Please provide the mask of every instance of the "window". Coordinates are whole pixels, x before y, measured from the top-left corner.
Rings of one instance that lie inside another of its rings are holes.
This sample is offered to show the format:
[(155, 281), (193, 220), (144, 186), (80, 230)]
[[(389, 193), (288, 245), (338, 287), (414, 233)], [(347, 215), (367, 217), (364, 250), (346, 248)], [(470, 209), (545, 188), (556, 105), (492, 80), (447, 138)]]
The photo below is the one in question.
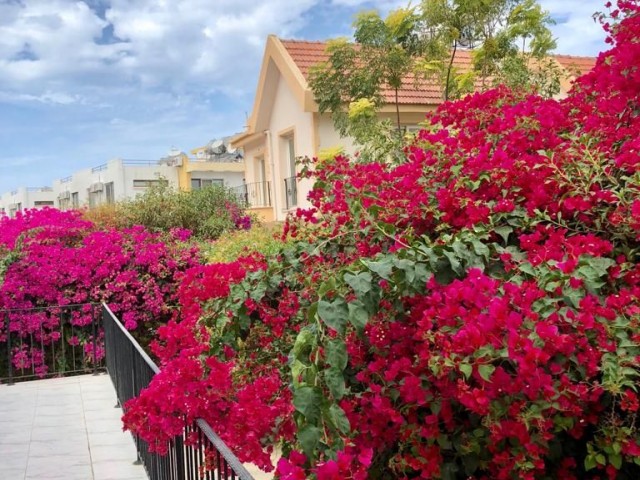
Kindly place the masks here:
[(288, 168), (289, 176), (294, 177), (296, 176), (296, 167), (295, 148), (294, 137), (292, 135), (286, 138), (287, 148)]
[(71, 196), (71, 201), (73, 210), (74, 209), (78, 209), (80, 205), (79, 202), (79, 192), (73, 192)]
[(207, 179), (191, 178), (191, 186), (192, 190), (198, 190), (214, 186), (215, 185), (223, 187), (225, 182), (221, 179)]
[(114, 188), (114, 182), (110, 182), (105, 184), (106, 204), (111, 204), (115, 203)]
[(34, 201), (34, 207), (53, 206), (54, 206), (54, 202), (52, 201)]
[(282, 149), (281, 156), (284, 164), (283, 167), (286, 177), (284, 180), (285, 188), (285, 204), (287, 210), (296, 207), (298, 203), (297, 200), (296, 169), (296, 161), (295, 142), (294, 135), (292, 134), (281, 137), (281, 142), (280, 144)]
[(140, 180), (133, 180), (133, 187), (136, 188), (147, 188), (153, 185), (156, 185), (160, 183), (160, 180), (159, 180), (138, 179)]

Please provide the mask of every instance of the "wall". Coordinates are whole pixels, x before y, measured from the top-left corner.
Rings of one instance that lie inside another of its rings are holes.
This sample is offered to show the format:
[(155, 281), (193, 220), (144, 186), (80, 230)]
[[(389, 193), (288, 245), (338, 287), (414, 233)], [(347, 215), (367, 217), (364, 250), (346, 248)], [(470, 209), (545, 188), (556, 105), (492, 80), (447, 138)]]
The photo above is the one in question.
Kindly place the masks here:
[[(306, 156), (310, 158), (314, 156), (315, 150), (313, 113), (304, 112), (283, 78), (279, 77), (269, 124), (269, 128), (271, 135), (272, 164), (275, 181), (272, 186), (275, 202), (275, 220), (284, 220), (287, 214), (284, 179), (290, 176), (287, 170), (287, 151), (286, 144), (283, 140), (283, 135), (293, 134), (295, 146), (295, 156), (300, 157)], [(298, 181), (298, 207), (306, 208), (310, 206), (305, 197), (301, 192), (308, 191), (309, 180)]]

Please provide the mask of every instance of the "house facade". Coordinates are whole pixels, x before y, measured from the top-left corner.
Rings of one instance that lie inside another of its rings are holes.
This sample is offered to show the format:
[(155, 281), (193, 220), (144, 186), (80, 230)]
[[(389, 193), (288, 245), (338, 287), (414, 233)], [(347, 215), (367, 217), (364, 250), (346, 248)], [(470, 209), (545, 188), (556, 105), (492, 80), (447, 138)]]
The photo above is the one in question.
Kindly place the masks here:
[[(320, 114), (307, 80), (311, 66), (327, 59), (325, 42), (286, 40), (271, 35), (267, 39), (252, 112), (246, 130), (231, 140), (232, 147), (244, 149), (245, 161), (244, 177), (250, 209), (266, 221), (281, 221), (298, 207), (305, 208), (310, 207), (306, 197), (312, 187), (312, 180), (296, 178), (300, 168), (296, 164), (296, 159), (317, 157), (322, 150), (340, 146), (347, 154), (356, 153), (356, 147), (350, 138), (341, 137), (334, 127), (330, 114)], [(433, 83), (423, 83), (418, 85), (409, 80), (399, 92), (398, 104), (401, 126), (414, 127), (424, 120), (425, 115), (443, 102), (443, 93), (441, 87)], [(593, 66), (595, 59), (578, 57), (560, 56), (556, 60), (560, 68), (566, 70), (572, 65), (578, 74), (587, 71)], [(382, 91), (386, 102), (379, 113), (380, 117), (395, 119), (396, 106), (393, 91)], [(467, 51), (459, 51), (453, 65), (462, 70), (471, 68), (471, 54)], [(561, 87), (568, 90), (570, 83), (565, 81)]]

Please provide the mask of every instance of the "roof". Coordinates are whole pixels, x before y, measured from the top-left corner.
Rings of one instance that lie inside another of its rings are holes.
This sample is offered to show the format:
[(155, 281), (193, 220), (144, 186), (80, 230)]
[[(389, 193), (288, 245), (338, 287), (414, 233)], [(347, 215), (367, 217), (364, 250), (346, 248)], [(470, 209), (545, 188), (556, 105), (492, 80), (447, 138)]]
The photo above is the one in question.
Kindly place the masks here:
[[(319, 41), (289, 40), (279, 39), (281, 43), (304, 78), (308, 80), (309, 71), (312, 66), (328, 59), (326, 51), (327, 42)], [(443, 99), (442, 86), (434, 81), (428, 81), (416, 82), (414, 74), (408, 74), (403, 83), (405, 87), (399, 90), (398, 104), (420, 104), (432, 105), (442, 103)], [(573, 76), (579, 76), (589, 71), (595, 64), (596, 59), (592, 57), (581, 57), (565, 55), (553, 55), (561, 67), (571, 72)], [(454, 65), (459, 71), (467, 72), (472, 69), (471, 50), (458, 49), (454, 59)], [(386, 103), (395, 103), (395, 91), (391, 89), (383, 89), (382, 93)]]
[(563, 68), (575, 76), (579, 76), (588, 73), (595, 65), (596, 61), (596, 57), (586, 57), (566, 55), (554, 55), (554, 57)]

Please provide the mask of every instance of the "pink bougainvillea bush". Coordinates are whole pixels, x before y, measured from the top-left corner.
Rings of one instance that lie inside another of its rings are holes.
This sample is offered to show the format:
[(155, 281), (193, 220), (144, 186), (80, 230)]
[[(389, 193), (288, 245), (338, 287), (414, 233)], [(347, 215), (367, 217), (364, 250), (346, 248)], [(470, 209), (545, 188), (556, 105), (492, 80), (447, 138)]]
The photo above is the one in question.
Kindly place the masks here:
[[(198, 264), (199, 256), (197, 250), (185, 241), (185, 233), (181, 231), (164, 234), (151, 233), (142, 228), (100, 230), (84, 219), (78, 211), (64, 212), (54, 209), (20, 211), (15, 218), (0, 217), (0, 310), (9, 310), (9, 326), (14, 343), (12, 352), (14, 367), (19, 369), (27, 365), (41, 375), (47, 373), (46, 360), (42, 353), (48, 343), (60, 340), (59, 324), (61, 311), (54, 309), (37, 312), (24, 310), (39, 307), (85, 305), (72, 312), (71, 324), (80, 327), (90, 324), (96, 311), (88, 304), (106, 302), (129, 330), (136, 331), (136, 335), (144, 344), (152, 337), (156, 328), (175, 316), (176, 296), (178, 280), (185, 270)], [(88, 358), (92, 358), (93, 341), (89, 336), (79, 337), (68, 332), (70, 338), (62, 339), (72, 345), (83, 344)], [(0, 326), (0, 342), (6, 342), (6, 317)]]
[[(253, 257), (189, 270), (179, 293), (185, 318), (161, 328), (154, 348), (164, 367), (148, 389), (128, 405), (124, 424), (159, 450), (194, 417), (205, 417), (243, 461), (253, 461), (282, 480), (395, 479), (640, 479), (640, 449), (638, 381), (640, 374), (640, 265), (640, 4), (636, 1), (619, 1), (605, 21), (612, 49), (600, 55), (595, 70), (578, 80), (569, 97), (559, 101), (501, 88), (441, 106), (408, 149), (402, 164), (362, 163), (341, 156), (316, 167), (311, 210), (301, 212), (285, 228), (290, 240), (277, 256), (266, 258)], [(269, 459), (276, 445), (283, 455), (274, 466)]]

